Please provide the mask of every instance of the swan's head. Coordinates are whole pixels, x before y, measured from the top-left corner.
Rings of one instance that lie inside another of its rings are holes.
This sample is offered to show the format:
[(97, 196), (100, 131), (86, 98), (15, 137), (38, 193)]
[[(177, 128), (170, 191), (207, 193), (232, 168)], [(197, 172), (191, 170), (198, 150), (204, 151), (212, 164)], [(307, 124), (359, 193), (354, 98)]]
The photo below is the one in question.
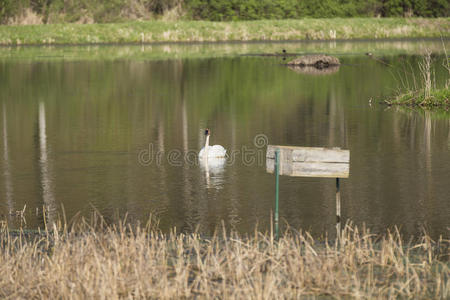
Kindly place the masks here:
[(205, 136), (206, 136), (210, 135), (210, 131), (207, 127), (205, 130)]

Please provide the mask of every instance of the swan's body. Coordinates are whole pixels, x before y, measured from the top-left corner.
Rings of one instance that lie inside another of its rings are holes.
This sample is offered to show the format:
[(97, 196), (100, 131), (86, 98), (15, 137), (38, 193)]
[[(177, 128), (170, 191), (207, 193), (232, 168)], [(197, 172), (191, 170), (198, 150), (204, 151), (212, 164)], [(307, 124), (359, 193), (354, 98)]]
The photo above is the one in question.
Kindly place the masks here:
[(205, 131), (206, 138), (205, 145), (200, 151), (199, 154), (199, 158), (224, 158), (226, 155), (226, 150), (223, 146), (219, 145), (217, 145), (209, 146), (209, 131), (207, 128)]
[(215, 145), (211, 146), (208, 146), (207, 149), (208, 147), (207, 151), (205, 147), (200, 150), (199, 155), (200, 158), (206, 157), (211, 158), (224, 158), (226, 154), (226, 150), (223, 146), (219, 145)]
[(206, 171), (208, 177), (210, 173), (214, 175), (219, 174), (223, 171), (226, 162), (226, 158), (224, 157), (220, 158), (218, 157), (214, 157), (216, 158), (201, 159), (199, 160), (201, 168)]

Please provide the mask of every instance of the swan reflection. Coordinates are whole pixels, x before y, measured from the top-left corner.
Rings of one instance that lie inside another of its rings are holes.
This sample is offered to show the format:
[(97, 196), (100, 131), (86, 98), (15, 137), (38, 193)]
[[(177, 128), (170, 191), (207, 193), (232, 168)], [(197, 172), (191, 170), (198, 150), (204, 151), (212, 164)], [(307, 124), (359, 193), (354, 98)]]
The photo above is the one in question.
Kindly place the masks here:
[(206, 180), (206, 184), (208, 188), (214, 187), (215, 188), (221, 188), (224, 180), (222, 175), (226, 161), (226, 150), (223, 146), (219, 145), (210, 146), (209, 143), (210, 133), (210, 129), (205, 129), (205, 145), (199, 153), (199, 160), (201, 168), (205, 171)]
[(223, 187), (224, 179), (224, 171), (226, 162), (226, 158), (222, 157), (221, 158), (207, 157), (200, 157), (199, 160), (201, 169), (205, 172), (206, 184), (207, 188), (214, 188), (219, 189)]

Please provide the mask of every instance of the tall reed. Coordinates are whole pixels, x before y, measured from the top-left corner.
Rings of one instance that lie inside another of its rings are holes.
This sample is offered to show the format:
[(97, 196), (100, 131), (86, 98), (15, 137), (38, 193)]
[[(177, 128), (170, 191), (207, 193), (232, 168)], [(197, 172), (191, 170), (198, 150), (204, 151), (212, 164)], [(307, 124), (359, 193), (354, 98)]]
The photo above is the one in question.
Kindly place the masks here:
[(423, 80), (423, 84), (424, 98), (425, 100), (430, 98), (431, 94), (432, 85), (431, 74), (431, 53), (432, 52), (427, 49), (423, 57), (421, 62), (419, 62), (419, 69)]

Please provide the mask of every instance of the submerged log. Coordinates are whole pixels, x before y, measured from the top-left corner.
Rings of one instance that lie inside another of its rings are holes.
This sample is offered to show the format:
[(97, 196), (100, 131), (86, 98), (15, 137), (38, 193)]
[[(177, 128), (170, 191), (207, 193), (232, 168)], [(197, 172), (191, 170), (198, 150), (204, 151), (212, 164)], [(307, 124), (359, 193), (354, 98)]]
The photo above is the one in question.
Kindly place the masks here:
[(331, 66), (336, 66), (340, 65), (340, 62), (338, 58), (331, 56), (325, 55), (319, 54), (321, 55), (308, 55), (302, 56), (291, 61), (286, 64), (289, 66), (312, 66), (319, 69), (327, 68)]

